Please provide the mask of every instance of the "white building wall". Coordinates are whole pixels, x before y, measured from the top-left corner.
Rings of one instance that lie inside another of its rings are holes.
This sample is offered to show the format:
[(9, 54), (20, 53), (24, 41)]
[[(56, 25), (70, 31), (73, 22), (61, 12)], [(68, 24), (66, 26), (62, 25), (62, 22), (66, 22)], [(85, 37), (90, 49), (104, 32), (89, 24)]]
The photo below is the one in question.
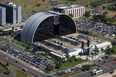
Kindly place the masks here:
[(73, 16), (73, 18), (77, 18), (82, 17), (85, 13), (85, 7), (77, 7), (79, 8), (75, 8), (65, 9), (65, 14), (67, 15), (72, 14)]

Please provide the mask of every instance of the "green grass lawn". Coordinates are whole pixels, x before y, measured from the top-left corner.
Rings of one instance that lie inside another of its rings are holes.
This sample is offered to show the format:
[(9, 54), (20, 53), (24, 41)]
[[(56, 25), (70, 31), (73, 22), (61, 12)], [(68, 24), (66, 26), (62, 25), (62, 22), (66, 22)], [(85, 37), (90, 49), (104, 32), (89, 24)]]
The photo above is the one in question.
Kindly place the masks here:
[(113, 59), (116, 57), (110, 57), (106, 59), (103, 59), (103, 61)]
[(96, 66), (93, 67), (89, 69), (91, 70), (81, 71), (81, 70), (76, 72), (64, 75), (61, 77), (69, 77), (79, 74), (89, 71), (90, 71), (97, 68)]
[(13, 40), (12, 43), (13, 43), (25, 49), (27, 48), (25, 47), (29, 46), (25, 44), (17, 41), (15, 40)]
[(111, 62), (113, 63), (108, 64), (108, 66), (112, 66), (116, 65), (116, 62)]
[(32, 77), (30, 75), (25, 72), (22, 71), (15, 68), (14, 69), (15, 73), (16, 71), (16, 76), (14, 77)]
[[(86, 62), (88, 61), (86, 60), (81, 60), (79, 59), (76, 61), (69, 62), (69, 61), (62, 63), (62, 67), (59, 68), (61, 69), (56, 69), (53, 71), (52, 72), (56, 72), (60, 71), (65, 70), (74, 66), (81, 63)], [(51, 73), (51, 71), (47, 71), (49, 72), (44, 72), (48, 74)], [(52, 61), (56, 61), (56, 59), (52, 59)]]
[(4, 40), (0, 40), (0, 42), (4, 42)]

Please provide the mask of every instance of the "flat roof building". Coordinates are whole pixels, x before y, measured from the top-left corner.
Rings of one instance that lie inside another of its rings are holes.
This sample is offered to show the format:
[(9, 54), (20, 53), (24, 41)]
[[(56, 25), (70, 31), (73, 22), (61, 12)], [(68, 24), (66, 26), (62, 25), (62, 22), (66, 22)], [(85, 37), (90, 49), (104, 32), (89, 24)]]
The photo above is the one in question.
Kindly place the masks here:
[(80, 5), (59, 5), (61, 6), (56, 6), (52, 7), (52, 9), (50, 10), (62, 13), (66, 13), (64, 14), (69, 15), (73, 18), (77, 18), (82, 17), (85, 13), (85, 7)]
[(2, 7), (0, 7), (0, 26), (2, 26), (6, 24), (6, 8)]
[(0, 3), (0, 6), (4, 7), (5, 9), (6, 7), (6, 22), (15, 24), (16, 23), (22, 22), (21, 21), (21, 6), (17, 6), (11, 2), (7, 2), (3, 3)]

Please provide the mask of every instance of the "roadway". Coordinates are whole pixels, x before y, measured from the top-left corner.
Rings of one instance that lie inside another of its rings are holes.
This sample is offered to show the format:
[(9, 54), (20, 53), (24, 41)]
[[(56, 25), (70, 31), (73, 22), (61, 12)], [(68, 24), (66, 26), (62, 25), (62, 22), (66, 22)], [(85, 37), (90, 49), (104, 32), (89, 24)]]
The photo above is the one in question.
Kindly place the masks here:
[[(104, 62), (96, 62), (97, 66), (98, 64), (100, 68), (104, 70), (104, 73), (107, 73), (113, 71), (115, 68), (116, 70), (116, 65), (112, 66), (109, 66), (107, 65), (113, 62), (115, 62), (113, 61), (115, 60), (112, 59), (108, 60), (109, 61), (102, 63)], [(79, 74), (71, 76), (73, 77), (86, 77), (84, 76), (89, 77), (95, 77), (97, 75), (91, 75), (91, 72), (90, 74), (91, 71), (89, 71)]]
[[(5, 52), (3, 53), (4, 52), (0, 50), (0, 60), (7, 62), (12, 65), (16, 67), (21, 70), (22, 70), (23, 66), (24, 67), (28, 70), (27, 73), (31, 74), (35, 77), (37, 76), (34, 76), (38, 74), (42, 77), (52, 77), (41, 73), (40, 72), (35, 70), (31, 68), (26, 65), (22, 64), (19, 60), (16, 64), (16, 60), (15, 57), (12, 57), (5, 54)], [(8, 59), (6, 59), (7, 56)]]

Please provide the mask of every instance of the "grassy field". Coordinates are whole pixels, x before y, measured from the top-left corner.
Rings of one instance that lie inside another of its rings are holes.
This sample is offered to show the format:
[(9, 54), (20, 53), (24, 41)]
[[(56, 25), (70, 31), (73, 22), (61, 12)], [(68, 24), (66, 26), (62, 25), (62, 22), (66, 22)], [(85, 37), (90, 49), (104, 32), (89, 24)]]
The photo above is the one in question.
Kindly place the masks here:
[[(62, 63), (62, 67), (59, 68), (61, 69), (56, 69), (53, 71), (52, 72), (55, 72), (61, 71), (72, 67), (78, 64), (83, 63), (88, 61), (86, 60), (81, 60), (79, 59), (76, 61), (69, 62), (69, 61)], [(51, 71), (45, 73), (47, 73), (47, 74), (51, 73), (51, 72)], [(57, 60), (55, 59), (51, 61)]]
[(15, 68), (14, 71), (16, 72), (16, 76), (14, 77), (31, 77), (31, 76), (27, 74), (27, 73), (22, 71)]
[(0, 42), (4, 42), (5, 41), (0, 39)]
[(92, 71), (92, 70), (97, 68), (97, 66), (93, 66), (95, 67), (90, 68), (90, 70), (82, 71), (81, 70), (76, 72), (64, 75), (61, 77), (71, 77), (75, 75), (83, 73), (88, 71)]
[[(16, 4), (17, 5), (23, 6), (22, 7), (22, 11), (25, 12), (29, 12), (34, 10), (37, 11), (44, 10), (48, 10), (53, 6), (50, 5), (50, 1), (57, 1), (68, 4), (89, 4), (89, 3), (97, 0), (78, 0), (74, 1), (64, 0), (44, 0), (46, 1), (40, 0), (0, 0), (0, 2), (4, 2), (2, 1), (6, 2), (4, 1), (10, 1)], [(38, 7), (36, 7), (36, 4), (40, 4), (40, 6)]]
[[(12, 43), (16, 44), (16, 45), (21, 47), (25, 49), (27, 48), (25, 47), (29, 46), (25, 44), (17, 41), (15, 40), (13, 40)], [(32, 48), (31, 46), (30, 48)]]
[[(25, 12), (29, 13), (28, 14), (24, 14), (22, 15), (28, 18), (33, 14), (30, 12), (35, 11), (48, 10), (53, 6), (51, 4), (50, 6), (50, 1), (56, 1), (61, 2), (67, 4), (76, 4), (80, 5), (81, 3), (83, 5), (91, 3), (89, 2), (94, 2), (98, 0), (78, 0), (74, 1), (66, 0), (0, 0), (0, 2), (1, 2), (5, 1), (3, 2), (7, 1), (15, 3), (16, 5), (20, 5), (22, 7), (22, 11)], [(36, 4), (40, 4), (41, 5), (37, 7)], [(105, 1), (108, 2), (108, 0)]]

